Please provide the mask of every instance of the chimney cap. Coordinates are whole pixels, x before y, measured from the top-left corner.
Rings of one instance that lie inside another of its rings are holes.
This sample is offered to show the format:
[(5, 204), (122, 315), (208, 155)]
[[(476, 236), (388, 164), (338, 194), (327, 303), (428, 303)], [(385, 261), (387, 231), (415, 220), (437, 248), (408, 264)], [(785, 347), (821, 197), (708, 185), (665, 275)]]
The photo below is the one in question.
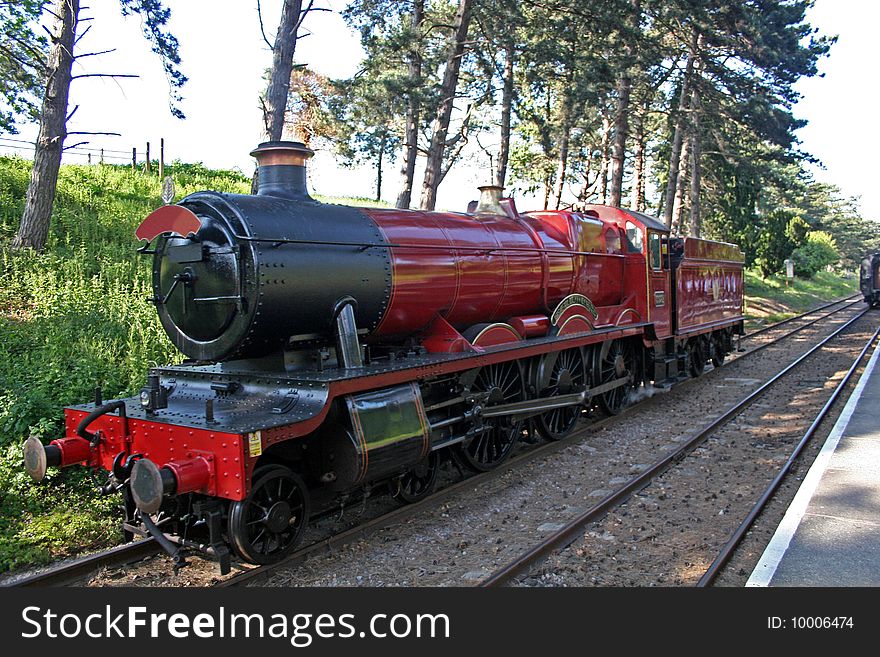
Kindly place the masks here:
[(306, 161), (313, 156), (315, 152), (300, 142), (292, 141), (267, 141), (259, 144), (249, 155), (256, 158), (259, 166), (287, 165), (304, 166)]

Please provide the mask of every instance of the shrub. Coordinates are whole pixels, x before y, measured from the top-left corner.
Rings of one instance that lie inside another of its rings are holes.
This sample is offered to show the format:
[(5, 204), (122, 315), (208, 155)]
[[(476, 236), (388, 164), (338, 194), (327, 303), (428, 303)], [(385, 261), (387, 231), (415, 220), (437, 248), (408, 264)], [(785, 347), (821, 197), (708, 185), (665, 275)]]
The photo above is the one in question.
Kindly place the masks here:
[(838, 262), (839, 256), (834, 239), (829, 233), (822, 231), (812, 231), (807, 234), (805, 243), (793, 251), (792, 258), (794, 262), (795, 274), (802, 277), (809, 278), (826, 267)]

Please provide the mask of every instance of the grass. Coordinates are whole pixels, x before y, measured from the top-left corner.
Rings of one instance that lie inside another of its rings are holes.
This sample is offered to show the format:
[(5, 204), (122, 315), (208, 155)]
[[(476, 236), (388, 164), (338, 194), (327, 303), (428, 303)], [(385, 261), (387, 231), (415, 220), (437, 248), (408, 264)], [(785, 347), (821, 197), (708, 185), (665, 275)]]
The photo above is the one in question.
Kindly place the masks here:
[[(79, 467), (51, 472), (45, 483), (35, 486), (23, 472), (19, 445), (29, 434), (47, 438), (63, 436), (63, 406), (93, 398), (95, 385), (101, 385), (106, 399), (134, 394), (142, 385), (148, 364), (175, 362), (181, 358), (161, 329), (153, 306), (145, 300), (150, 294), (150, 260), (135, 253), (134, 229), (147, 214), (162, 204), (160, 181), (126, 167), (108, 166), (62, 166), (49, 241), (44, 253), (18, 252), (7, 248), (20, 220), (31, 162), (16, 158), (0, 158), (0, 449), (0, 571), (73, 554), (118, 541), (117, 499), (98, 497), (92, 476)], [(203, 166), (175, 164), (170, 168), (180, 195), (203, 189), (248, 193), (251, 181), (235, 172), (206, 170)]]
[[(160, 180), (122, 166), (64, 166), (61, 170), (50, 238), (44, 253), (16, 252), (7, 248), (20, 222), (31, 162), (18, 158), (0, 157), (0, 572), (100, 548), (119, 541), (117, 497), (99, 498), (94, 475), (82, 468), (52, 469), (43, 484), (34, 485), (23, 470), (19, 446), (29, 434), (46, 439), (63, 436), (63, 406), (91, 399), (96, 385), (101, 385), (105, 399), (136, 394), (151, 363), (167, 364), (181, 359), (161, 329), (153, 306), (145, 300), (150, 294), (150, 259), (136, 254), (133, 232), (142, 218), (162, 203)], [(751, 273), (747, 280), (750, 313), (769, 321), (851, 291), (856, 284), (823, 274), (811, 282), (798, 281), (790, 291), (778, 280), (763, 281)], [(201, 189), (248, 193), (251, 180), (235, 172), (209, 170), (200, 165), (174, 163), (168, 172), (174, 177), (179, 197)], [(367, 199), (321, 198), (325, 201), (358, 205), (378, 205)]]
[(777, 322), (806, 311), (826, 301), (851, 295), (858, 291), (858, 278), (854, 273), (819, 272), (811, 279), (796, 278), (788, 284), (783, 275), (776, 275), (763, 279), (756, 270), (747, 270), (745, 277), (745, 313), (748, 320), (747, 325), (755, 326)]

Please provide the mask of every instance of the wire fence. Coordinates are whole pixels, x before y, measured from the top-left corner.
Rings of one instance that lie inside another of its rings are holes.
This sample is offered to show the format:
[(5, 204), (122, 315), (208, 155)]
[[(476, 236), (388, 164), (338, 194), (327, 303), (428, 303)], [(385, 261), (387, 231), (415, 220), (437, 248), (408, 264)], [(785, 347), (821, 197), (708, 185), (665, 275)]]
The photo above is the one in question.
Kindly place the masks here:
[[(135, 147), (128, 151), (87, 145), (75, 143), (64, 148), (62, 158), (67, 161), (73, 160), (78, 163), (93, 164), (107, 163), (112, 164), (119, 164), (130, 163), (133, 168), (142, 165), (147, 172), (151, 172), (153, 165), (150, 149), (150, 142), (147, 142), (145, 147), (142, 151)], [(0, 154), (33, 154), (35, 147), (34, 142), (0, 135)], [(165, 139), (161, 138), (160, 143), (158, 162), (158, 175), (163, 175), (165, 167), (164, 156)]]

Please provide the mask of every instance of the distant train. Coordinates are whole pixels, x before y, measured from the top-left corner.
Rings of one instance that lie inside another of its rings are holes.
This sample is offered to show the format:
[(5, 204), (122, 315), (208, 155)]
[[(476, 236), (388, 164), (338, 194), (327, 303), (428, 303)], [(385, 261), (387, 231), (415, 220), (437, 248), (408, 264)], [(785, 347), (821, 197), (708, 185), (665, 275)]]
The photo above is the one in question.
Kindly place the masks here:
[(875, 253), (866, 257), (862, 262), (860, 270), (860, 289), (865, 302), (869, 304), (872, 308), (880, 307), (880, 253)]
[(736, 245), (671, 236), (665, 224), (638, 212), (595, 205), (576, 210), (520, 213), (498, 187), (486, 187), (466, 213), (347, 207), (316, 202), (306, 191), (306, 161), (313, 153), (297, 142), (268, 142), (254, 150), (260, 169), (257, 195), (200, 192), (151, 213), (135, 233), (153, 259), (153, 302), (169, 338), (190, 359), (180, 365), (153, 368), (139, 396), (65, 408), (66, 436), (45, 445), (31, 437), (24, 447), (25, 468), (38, 481), (50, 466), (84, 464), (111, 472), (105, 492), (121, 491), (126, 505), (125, 535), (151, 534), (177, 556), (180, 546), (202, 548), (229, 569), (230, 549), (247, 561), (264, 564), (281, 558), (296, 547), (313, 508), (326, 507), (382, 485), (406, 503), (431, 493), (441, 458), (449, 456), (476, 472), (500, 466), (526, 431), (557, 441), (570, 433), (586, 408), (619, 413), (642, 383), (664, 386), (702, 373), (708, 361), (719, 367), (743, 328), (743, 254)]

